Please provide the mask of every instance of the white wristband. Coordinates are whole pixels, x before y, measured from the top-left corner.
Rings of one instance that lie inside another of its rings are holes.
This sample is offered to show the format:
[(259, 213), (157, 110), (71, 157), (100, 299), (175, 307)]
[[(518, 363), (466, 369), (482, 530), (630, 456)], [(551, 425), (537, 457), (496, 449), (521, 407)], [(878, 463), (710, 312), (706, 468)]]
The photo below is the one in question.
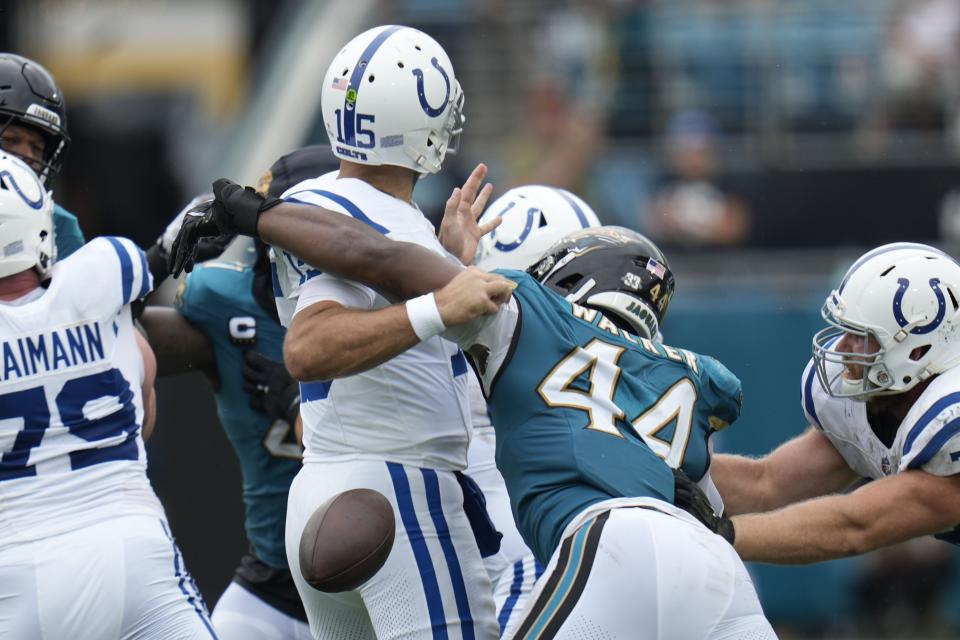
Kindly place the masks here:
[(405, 306), (407, 311), (409, 320), (416, 335), (423, 341), (439, 334), (446, 329), (437, 306), (433, 292), (407, 301)]

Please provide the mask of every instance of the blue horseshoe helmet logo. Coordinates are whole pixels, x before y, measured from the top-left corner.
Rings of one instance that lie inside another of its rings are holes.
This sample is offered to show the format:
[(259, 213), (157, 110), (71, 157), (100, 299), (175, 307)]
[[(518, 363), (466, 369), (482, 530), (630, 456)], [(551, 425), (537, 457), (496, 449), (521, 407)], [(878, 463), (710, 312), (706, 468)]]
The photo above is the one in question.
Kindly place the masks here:
[(43, 188), (38, 185), (40, 194), (37, 200), (32, 200), (23, 191), (13, 175), (8, 170), (0, 171), (0, 179), (4, 179), (11, 185), (14, 190), (28, 206), (35, 210), (39, 210), (42, 208), (44, 197), (44, 193)]
[[(525, 225), (519, 237), (513, 243), (502, 243), (498, 241), (494, 244), (499, 251), (508, 252), (517, 249), (527, 238), (532, 230), (536, 214), (541, 211), (536, 207), (530, 207), (527, 212)], [(499, 215), (504, 215), (514, 206), (515, 202), (511, 202), (510, 205)]]
[[(914, 327), (909, 333), (916, 335), (920, 335), (929, 333), (937, 329), (942, 322), (945, 316), (946, 305), (944, 296), (940, 288), (940, 280), (936, 278), (929, 279), (929, 284), (936, 296), (938, 303), (938, 311), (936, 317), (929, 323), (925, 325)], [(901, 329), (909, 324), (902, 312), (902, 300), (905, 293), (910, 284), (909, 280), (905, 278), (899, 278), (898, 283), (899, 287), (893, 299), (893, 311), (894, 317)]]
[(433, 57), (431, 61), (432, 66), (439, 72), (445, 81), (446, 89), (446, 93), (442, 103), (439, 107), (435, 108), (430, 105), (426, 98), (424, 88), (424, 72), (419, 68), (413, 69), (412, 73), (417, 78), (417, 83), (418, 97), (422, 108), (427, 115), (431, 117), (437, 117), (445, 110), (449, 102), (451, 86), (448, 74), (445, 71), (440, 65), (437, 58)]

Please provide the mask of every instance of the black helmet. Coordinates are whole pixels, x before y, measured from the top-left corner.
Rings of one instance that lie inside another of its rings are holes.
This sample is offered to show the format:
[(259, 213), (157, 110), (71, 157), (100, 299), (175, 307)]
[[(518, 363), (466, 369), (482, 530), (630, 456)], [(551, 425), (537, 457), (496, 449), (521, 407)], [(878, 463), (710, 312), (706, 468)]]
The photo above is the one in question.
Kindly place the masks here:
[(339, 168), (339, 160), (333, 153), (329, 145), (311, 145), (296, 149), (282, 156), (272, 164), (270, 168), (261, 178), (258, 187), (262, 190), (266, 184), (266, 194), (279, 198), (288, 189), (305, 180), (319, 176)]
[(618, 226), (604, 226), (577, 231), (568, 235), (548, 249), (544, 257), (528, 269), (528, 273), (572, 302), (601, 311), (621, 328), (643, 337), (656, 338), (674, 290), (674, 277), (662, 252), (652, 241), (637, 232)]
[(66, 127), (65, 103), (62, 94), (52, 76), (44, 67), (32, 60), (12, 53), (0, 53), (0, 134), (11, 124), (20, 124), (33, 127), (40, 131), (47, 140), (41, 170), (37, 171), (43, 179), (59, 171), (62, 154), (69, 140)]

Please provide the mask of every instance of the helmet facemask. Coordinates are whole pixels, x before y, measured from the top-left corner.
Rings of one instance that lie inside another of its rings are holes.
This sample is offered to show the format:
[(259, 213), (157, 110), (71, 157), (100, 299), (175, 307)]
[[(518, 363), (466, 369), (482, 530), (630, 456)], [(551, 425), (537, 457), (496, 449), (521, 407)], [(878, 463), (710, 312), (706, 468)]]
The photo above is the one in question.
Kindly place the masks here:
[[(895, 380), (882, 361), (887, 351), (877, 329), (862, 325), (858, 326), (840, 321), (834, 312), (842, 302), (835, 291), (821, 308), (821, 316), (829, 326), (816, 333), (813, 339), (813, 356), (819, 381), (824, 390), (833, 397), (846, 397), (864, 400), (870, 396), (885, 393), (897, 393), (888, 390)], [(862, 351), (842, 351), (835, 348), (847, 333), (861, 338)], [(860, 379), (850, 378), (849, 367), (862, 366)], [(838, 372), (830, 377), (827, 369), (828, 362), (840, 365)], [(870, 349), (872, 343), (879, 346), (874, 350)]]
[(42, 159), (29, 157), (7, 148), (0, 148), (0, 151), (19, 158), (29, 165), (44, 183), (59, 173), (62, 166), (62, 158), (69, 139), (65, 132), (61, 136), (38, 126), (31, 121), (26, 121), (20, 116), (16, 114), (4, 114), (0, 109), (0, 139), (10, 126), (17, 125), (31, 129), (40, 134), (44, 140), (44, 150)]

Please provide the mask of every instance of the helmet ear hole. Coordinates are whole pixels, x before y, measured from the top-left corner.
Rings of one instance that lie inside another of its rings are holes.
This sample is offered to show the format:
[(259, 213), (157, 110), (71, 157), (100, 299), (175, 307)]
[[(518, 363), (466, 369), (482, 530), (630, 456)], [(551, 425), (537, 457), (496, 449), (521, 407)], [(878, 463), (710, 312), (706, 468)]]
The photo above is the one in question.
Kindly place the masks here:
[(952, 287), (947, 287), (947, 291), (951, 301), (953, 308), (954, 312), (960, 309), (960, 305), (954, 292)]
[(568, 291), (578, 282), (582, 279), (581, 274), (572, 274), (565, 277), (558, 281), (557, 280), (556, 286), (561, 289)]
[(913, 349), (909, 355), (909, 359), (916, 362), (922, 359), (930, 350), (932, 346), (928, 344)]

